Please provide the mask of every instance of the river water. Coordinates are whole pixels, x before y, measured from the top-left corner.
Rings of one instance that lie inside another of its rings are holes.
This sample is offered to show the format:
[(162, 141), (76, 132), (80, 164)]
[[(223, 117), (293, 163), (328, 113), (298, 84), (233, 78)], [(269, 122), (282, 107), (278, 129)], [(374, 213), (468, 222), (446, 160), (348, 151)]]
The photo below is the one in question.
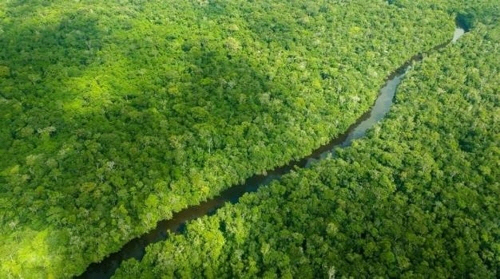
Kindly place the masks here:
[[(423, 55), (419, 54), (413, 57), (388, 77), (385, 86), (381, 88), (380, 93), (371, 109), (360, 117), (355, 123), (350, 126), (346, 132), (317, 149), (310, 155), (299, 161), (294, 161), (283, 167), (276, 168), (265, 175), (256, 175), (246, 180), (244, 184), (234, 186), (222, 192), (219, 196), (195, 206), (192, 206), (174, 214), (172, 219), (160, 221), (154, 229), (147, 233), (130, 241), (117, 252), (110, 255), (100, 262), (91, 264), (79, 278), (99, 279), (111, 277), (122, 261), (132, 258), (140, 259), (144, 256), (147, 245), (166, 239), (168, 232), (175, 233), (181, 233), (184, 229), (186, 222), (203, 216), (212, 214), (227, 202), (236, 203), (243, 194), (256, 191), (260, 187), (266, 185), (297, 168), (309, 167), (314, 162), (333, 155), (335, 149), (349, 146), (353, 141), (364, 136), (368, 130), (386, 116), (393, 102), (398, 86), (413, 63), (422, 60)], [(465, 32), (464, 28), (456, 27), (451, 43), (455, 43)], [(446, 43), (435, 48), (439, 49), (449, 44)]]

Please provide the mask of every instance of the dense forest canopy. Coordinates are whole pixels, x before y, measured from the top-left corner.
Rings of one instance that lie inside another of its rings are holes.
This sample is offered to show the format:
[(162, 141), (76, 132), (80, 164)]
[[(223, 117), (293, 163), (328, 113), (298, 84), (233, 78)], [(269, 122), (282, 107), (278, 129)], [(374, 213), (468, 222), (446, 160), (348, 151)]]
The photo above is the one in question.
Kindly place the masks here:
[[(454, 157), (418, 165), (416, 156), (407, 171), (416, 193), (426, 185), (413, 167), (441, 173), (444, 163), (465, 172), (452, 175), (464, 192), (442, 192), (442, 198), (449, 200), (458, 195), (472, 196), (489, 205), (482, 216), (475, 210), (451, 212), (490, 222), (481, 238), (497, 241), (492, 210), (497, 204), (488, 191), (496, 191), (497, 184), (481, 181), (487, 179), (498, 181), (496, 149), (486, 149), (499, 143), (494, 130), (473, 129), (494, 124), (499, 92), (494, 91), (498, 32), (491, 28), (498, 20), (498, 6), (495, 0), (461, 1), (386, 0), (318, 1), (169, 0), (127, 1), (0, 0), (0, 207), (0, 278), (66, 278), (82, 273), (89, 264), (99, 260), (179, 210), (198, 203), (247, 178), (304, 156), (344, 130), (369, 108), (388, 75), (414, 55), (451, 40), (455, 18), (473, 32), (465, 49), (449, 48), (448, 54), (415, 70), (388, 122), (375, 130), (370, 138), (339, 154), (339, 158), (289, 176), (284, 181), (244, 199), (240, 205), (227, 207), (215, 216), (190, 225), (187, 236), (179, 236), (154, 246), (143, 262), (129, 262), (119, 271), (119, 277), (144, 272), (144, 276), (192, 276), (297, 274), (296, 262), (287, 260), (308, 251), (319, 254), (304, 256), (304, 275), (324, 274), (321, 264), (339, 260), (335, 268), (346, 274), (345, 252), (355, 234), (361, 235), (361, 217), (379, 213), (371, 210), (368, 196), (384, 198), (380, 211), (392, 206), (392, 197), (384, 187), (370, 195), (357, 188), (371, 189), (367, 166), (379, 167), (380, 179), (400, 175), (401, 169), (379, 163), (377, 156), (397, 163), (401, 144), (411, 138), (426, 159), (433, 161), (423, 141), (459, 134), (468, 164)], [(444, 92), (452, 91), (451, 101), (473, 103), (471, 110), (442, 101), (456, 116), (443, 119), (434, 95), (425, 95), (414, 105), (404, 96), (436, 91), (425, 68), (439, 65), (448, 73), (456, 70), (458, 81), (472, 81), (453, 92), (453, 77), (443, 75)], [(382, 269), (374, 261), (362, 263), (357, 250), (348, 262), (360, 267), (360, 274), (394, 274), (394, 260)], [(339, 221), (323, 204), (336, 198), (353, 212)], [(476, 261), (479, 275), (491, 275), (491, 263), (498, 263), (481, 255)], [(201, 251), (207, 259), (203, 274), (196, 274), (202, 259), (192, 256)], [(373, 251), (388, 251), (387, 243), (375, 239)], [(175, 246), (184, 251), (173, 258), (164, 258)], [(498, 246), (492, 245), (487, 254), (498, 258)], [(418, 117), (411, 126), (397, 117)], [(466, 176), (478, 187), (468, 192)], [(237, 227), (219, 227), (232, 218)], [(404, 191), (408, 200), (425, 201)], [(175, 268), (160, 262), (160, 258), (179, 265)], [(303, 186), (320, 187), (304, 194)], [(231, 229), (243, 234), (231, 239)], [(459, 130), (459, 124), (469, 123), (466, 131)], [(320, 231), (329, 219), (326, 235)], [(442, 122), (445, 128), (427, 127)], [(429, 116), (416, 109), (435, 112)], [(282, 222), (284, 214), (294, 221)], [(303, 249), (293, 243), (307, 243)], [(475, 160), (484, 155), (484, 164)], [(261, 258), (262, 251), (271, 258)], [(339, 165), (346, 171), (338, 174)], [(411, 262), (413, 254), (404, 256)], [(331, 249), (331, 255), (320, 249)]]
[(301, 169), (287, 176), (281, 181), (247, 195), (236, 205), (228, 205), (214, 215), (189, 223), (185, 235), (171, 235), (166, 241), (152, 245), (141, 262), (129, 260), (116, 273), (115, 278), (484, 278), (498, 278), (500, 274), (500, 66), (500, 27), (474, 22), (474, 30), (458, 42), (426, 58), (412, 69), (398, 91), (395, 104), (387, 119), (373, 130), (367, 138), (357, 141), (350, 148), (337, 150), (336, 157), (322, 161), (309, 169)]
[(453, 27), (452, 15), (439, 10), (402, 8), (380, 1), (118, 1), (41, 1), (1, 1), (0, 6), (1, 33), (0, 40), (0, 158), (0, 221), (0, 254), (2, 275), (31, 277), (40, 275), (65, 277), (82, 272), (87, 265), (116, 250), (127, 241), (151, 228), (156, 222), (189, 205), (195, 204), (248, 177), (305, 155), (313, 149), (344, 130), (370, 106), (387, 74), (414, 54), (448, 40)]

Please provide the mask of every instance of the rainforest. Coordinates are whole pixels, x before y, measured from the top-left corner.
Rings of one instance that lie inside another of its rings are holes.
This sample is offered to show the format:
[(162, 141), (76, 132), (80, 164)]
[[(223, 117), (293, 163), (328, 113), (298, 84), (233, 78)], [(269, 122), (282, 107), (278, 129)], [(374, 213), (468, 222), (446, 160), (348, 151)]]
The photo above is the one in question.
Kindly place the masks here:
[(449, 278), (500, 278), (500, 5), (497, 0), (300, 0), (182, 0), (78, 0), (0, 0), (0, 278)]

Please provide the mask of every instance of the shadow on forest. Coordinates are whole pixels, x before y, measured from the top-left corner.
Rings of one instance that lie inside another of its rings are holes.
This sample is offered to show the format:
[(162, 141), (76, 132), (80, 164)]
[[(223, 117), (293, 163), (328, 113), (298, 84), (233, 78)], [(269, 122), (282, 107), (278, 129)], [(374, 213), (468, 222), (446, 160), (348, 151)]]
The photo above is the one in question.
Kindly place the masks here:
[(65, 80), (82, 74), (95, 60), (102, 43), (102, 32), (97, 25), (97, 18), (88, 16), (81, 12), (66, 13), (58, 20), (51, 22), (40, 22), (35, 14), (31, 17), (26, 16), (22, 23), (14, 21), (5, 27), (6, 31), (0, 39), (0, 65), (8, 68), (8, 75), (0, 79), (1, 95), (8, 100), (16, 100), (21, 105), (21, 109), (10, 113), (4, 123), (10, 127), (14, 140), (30, 141), (31, 145), (28, 149), (37, 148), (36, 142), (22, 133), (22, 129), (27, 127), (35, 131), (51, 126), (65, 127), (64, 118), (60, 109), (60, 103), (75, 98), (66, 87), (62, 86)]
[[(184, 66), (184, 72), (175, 73), (173, 78), (155, 69), (147, 58), (126, 56), (122, 53), (103, 53), (114, 49), (107, 47), (113, 34), (103, 30), (99, 23), (99, 15), (80, 10), (65, 14), (49, 23), (40, 24), (34, 15), (22, 24), (13, 21), (0, 39), (0, 65), (9, 68), (9, 75), (0, 79), (1, 96), (20, 105), (21, 110), (7, 104), (8, 114), (4, 115), (2, 130), (9, 130), (12, 136), (5, 148), (8, 159), (0, 165), (3, 170), (20, 164), (19, 174), (5, 175), (0, 192), (12, 202), (10, 206), (18, 211), (6, 218), (20, 220), (15, 229), (16, 237), (22, 239), (11, 249), (21, 262), (21, 250), (31, 248), (38, 234), (45, 242), (45, 246), (32, 254), (46, 253), (41, 257), (55, 259), (50, 268), (42, 262), (34, 262), (24, 268), (50, 273), (64, 270), (70, 274), (81, 272), (84, 265), (99, 260), (112, 250), (117, 250), (129, 238), (118, 241), (112, 235), (116, 227), (101, 227), (101, 220), (112, 221), (113, 207), (125, 203), (130, 218), (129, 225), (140, 223), (139, 216), (143, 209), (132, 206), (125, 186), (141, 183), (149, 187), (161, 179), (168, 180), (171, 173), (170, 164), (176, 165), (175, 160), (167, 155), (172, 149), (165, 137), (175, 134), (189, 135), (188, 143), (197, 148), (204, 148), (204, 142), (193, 125), (207, 125), (209, 133), (241, 121), (249, 121), (267, 109), (258, 105), (260, 93), (268, 91), (271, 86), (266, 75), (253, 67), (240, 53), (221, 48), (216, 44), (206, 45), (201, 39), (198, 45), (184, 48), (182, 53), (162, 55), (178, 55)], [(86, 82), (82, 88), (91, 83), (88, 79), (101, 75), (112, 79), (116, 74), (108, 71), (116, 62), (122, 72), (116, 73), (131, 90), (127, 92), (116, 90), (111, 82), (104, 81), (101, 89), (106, 92), (106, 104), (89, 99), (81, 101), (99, 109), (91, 110), (66, 110), (65, 106), (83, 98), (79, 87), (71, 87), (75, 80)], [(158, 90), (138, 88), (134, 81), (152, 80)], [(26, 157), (34, 154), (42, 154), (32, 166), (26, 165)], [(104, 168), (109, 162), (116, 162), (119, 175)], [(147, 196), (139, 192), (133, 200), (143, 203)], [(148, 72), (148, 76), (137, 75), (137, 69), (142, 65)], [(22, 186), (23, 191), (11, 191), (12, 184)], [(152, 175), (151, 166), (165, 165)], [(88, 183), (96, 183), (98, 188), (88, 191)], [(193, 193), (187, 193), (184, 198), (188, 204)], [(103, 60), (102, 55), (113, 56), (115, 60)], [(138, 48), (150, 48), (145, 40)], [(27, 5), (23, 12), (35, 12)], [(22, 181), (18, 179), (27, 174), (29, 179)], [(73, 258), (73, 265), (67, 265), (68, 258)], [(223, 149), (224, 138), (217, 144)], [(148, 146), (143, 145), (147, 138)]]

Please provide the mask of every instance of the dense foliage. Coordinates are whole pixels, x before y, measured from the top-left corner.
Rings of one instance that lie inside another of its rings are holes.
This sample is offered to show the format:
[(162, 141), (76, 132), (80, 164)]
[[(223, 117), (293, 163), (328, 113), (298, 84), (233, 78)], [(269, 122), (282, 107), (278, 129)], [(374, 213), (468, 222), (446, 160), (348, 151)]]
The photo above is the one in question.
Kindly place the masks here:
[(282, 180), (243, 197), (238, 204), (226, 206), (213, 216), (200, 219), (189, 224), (185, 235), (173, 235), (164, 242), (152, 245), (142, 262), (128, 260), (115, 275), (119, 278), (277, 278), (500, 278), (500, 62), (500, 25), (492, 28), (476, 22), (473, 31), (456, 44), (426, 58), (412, 69), (398, 91), (396, 102), (386, 120), (371, 131), (367, 138), (355, 142), (352, 147), (337, 151), (336, 157), (322, 161), (311, 168), (298, 170)]
[(166, 1), (113, 1), (13, 0), (0, 2), (0, 180), (0, 277), (67, 277), (82, 272), (87, 265), (116, 250), (127, 241), (151, 228), (160, 219), (169, 218), (173, 212), (199, 202), (248, 177), (307, 154), (333, 136), (341, 132), (370, 106), (386, 75), (413, 55), (448, 40), (453, 28), (452, 15), (437, 9), (403, 8), (381, 0), (333, 1), (222, 1), (218, 0)]

